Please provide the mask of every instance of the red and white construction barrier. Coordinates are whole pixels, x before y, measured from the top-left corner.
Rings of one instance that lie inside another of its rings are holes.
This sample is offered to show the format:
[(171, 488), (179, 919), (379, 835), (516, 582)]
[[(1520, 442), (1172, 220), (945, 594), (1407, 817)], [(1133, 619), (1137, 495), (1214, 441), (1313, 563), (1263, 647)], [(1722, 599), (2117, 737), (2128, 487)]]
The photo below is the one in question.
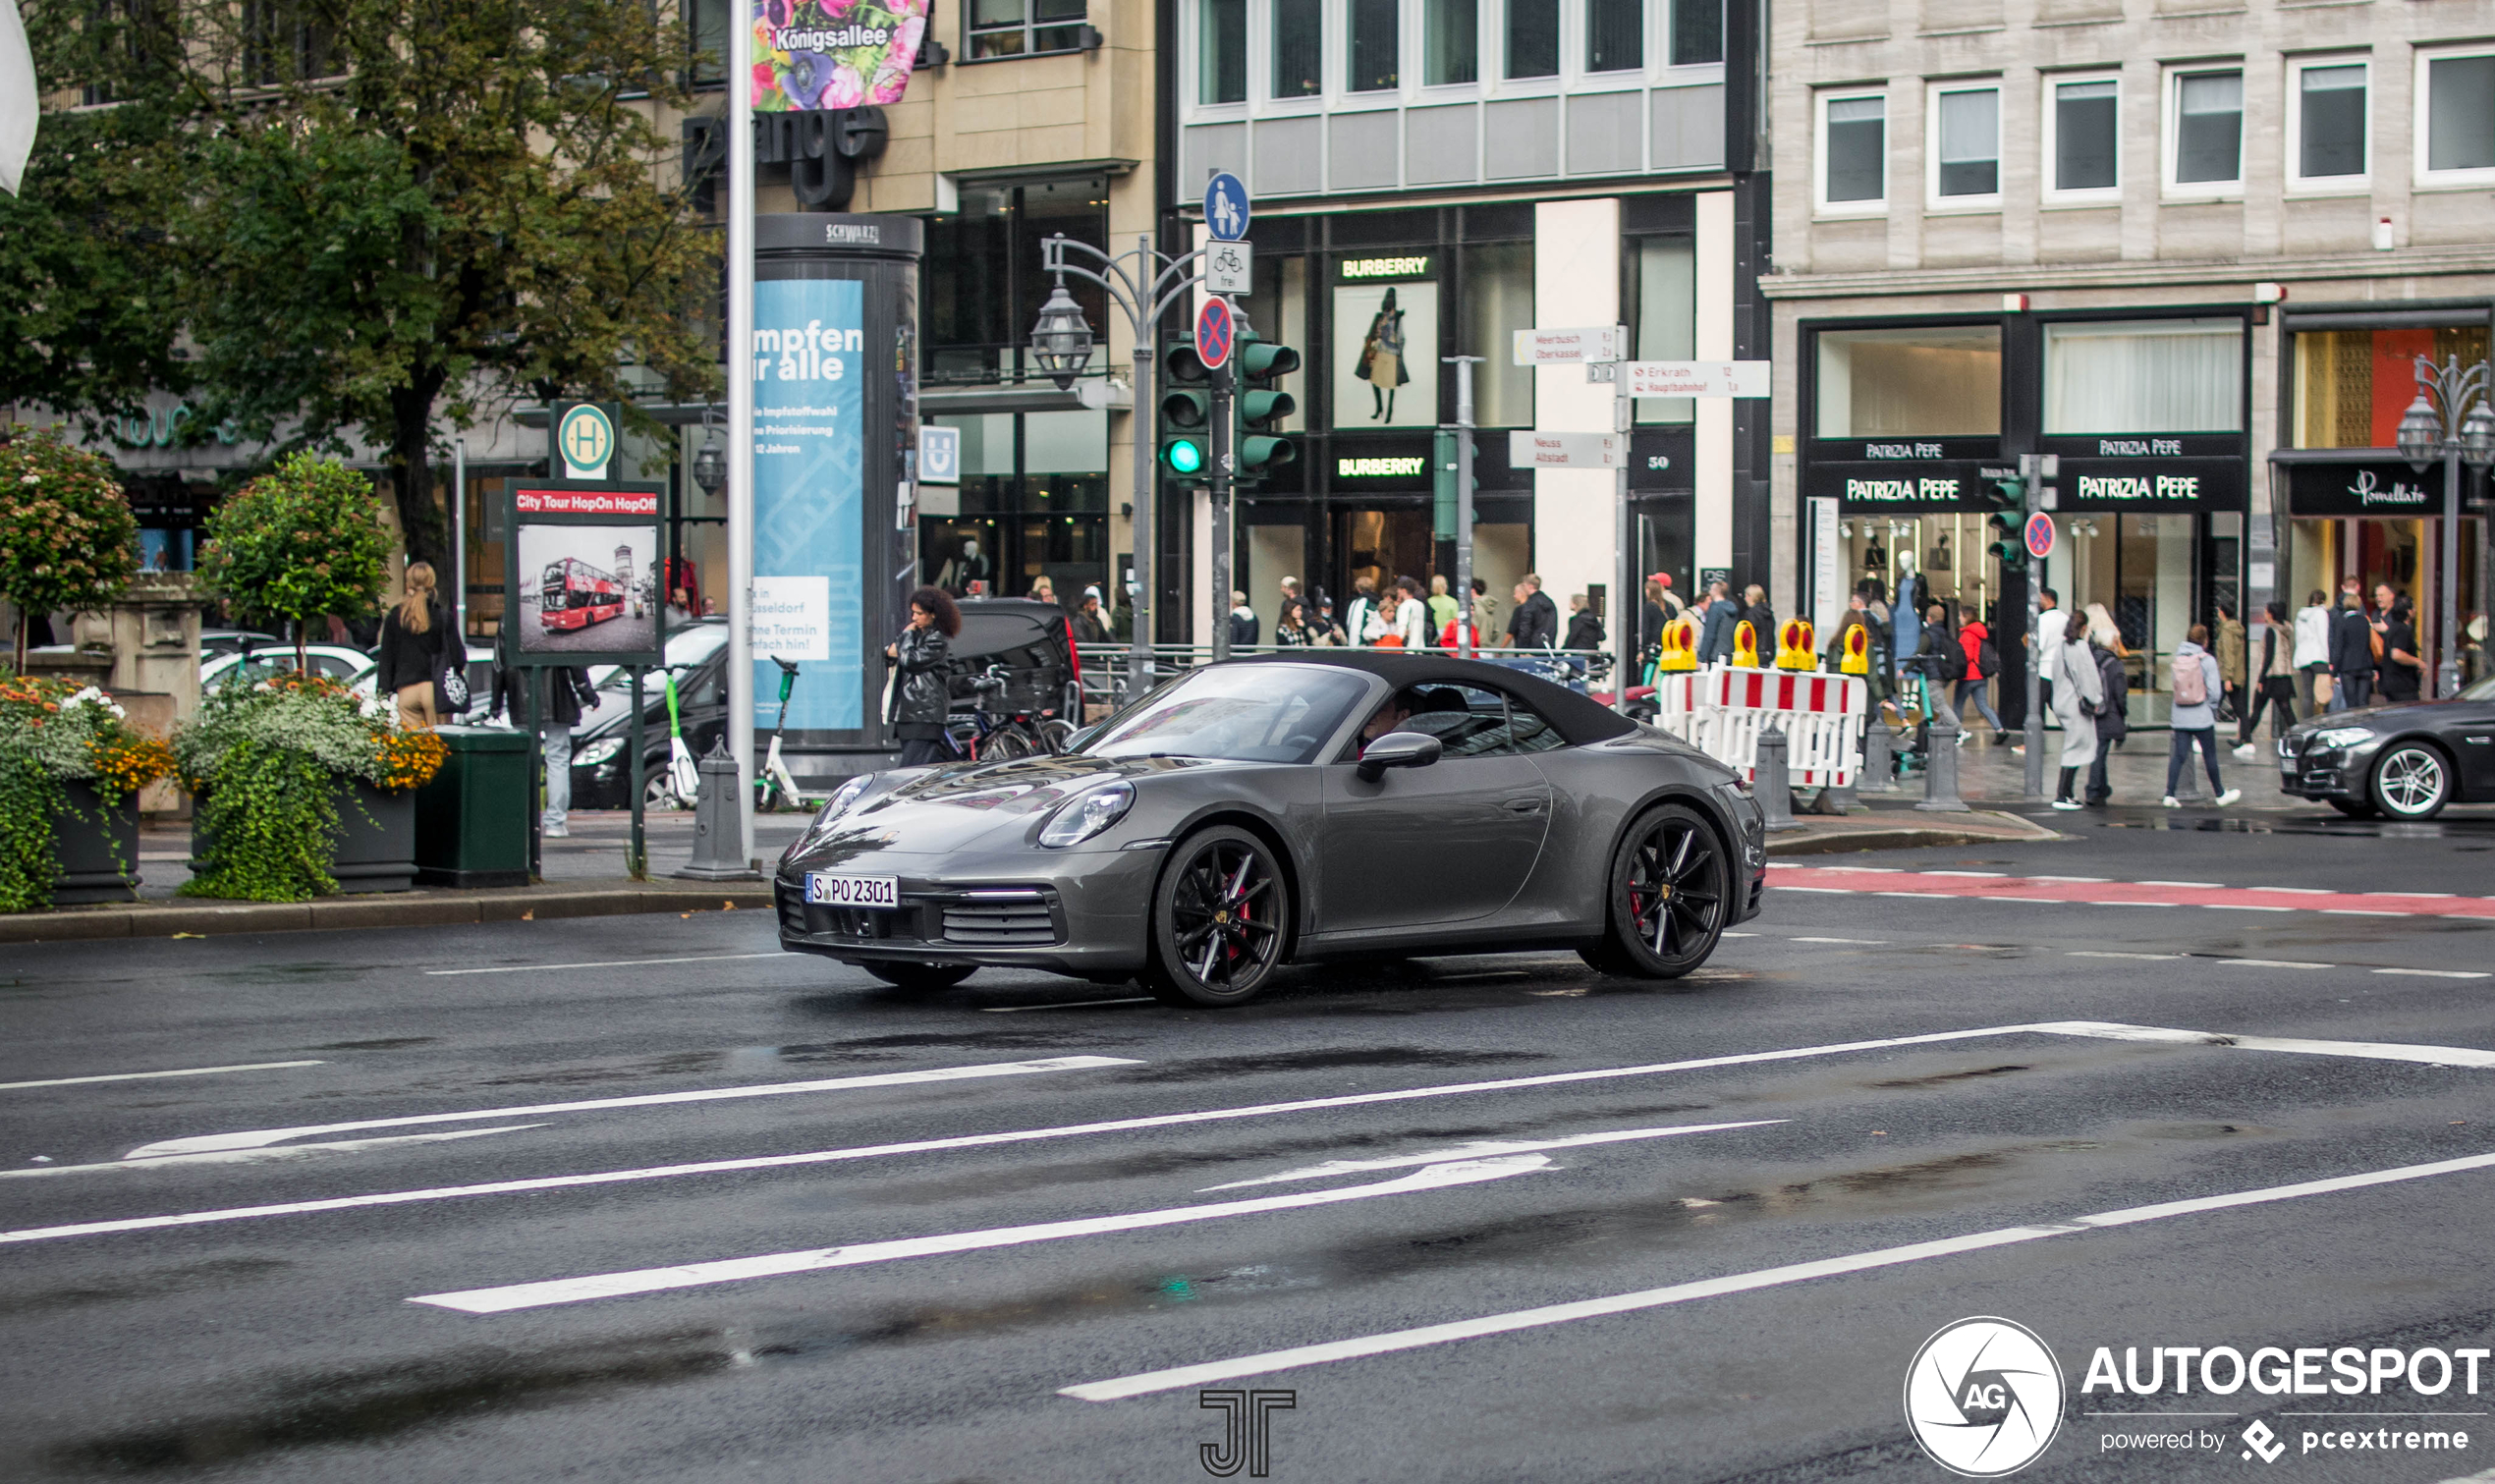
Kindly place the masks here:
[(1793, 788), (1851, 787), (1860, 766), (1859, 730), (1867, 704), (1867, 687), (1862, 677), (1820, 673), (1717, 667), (1698, 671), (1668, 673), (1657, 676), (1658, 726), (1754, 779), (1758, 736), (1770, 725), (1781, 727), (1787, 739), (1789, 775)]

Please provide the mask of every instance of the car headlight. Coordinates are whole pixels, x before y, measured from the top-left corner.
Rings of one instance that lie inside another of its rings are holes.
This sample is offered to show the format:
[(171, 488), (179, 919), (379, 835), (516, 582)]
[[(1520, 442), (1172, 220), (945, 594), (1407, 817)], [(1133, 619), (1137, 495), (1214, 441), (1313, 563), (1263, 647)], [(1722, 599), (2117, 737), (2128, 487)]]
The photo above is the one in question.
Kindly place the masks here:
[(2313, 744), (2326, 748), (2342, 748), (2356, 745), (2371, 739), (2374, 735), (2370, 728), (2361, 726), (2349, 726), (2327, 729), (2314, 734), (2311, 739)]
[(1087, 792), (1058, 808), (1041, 832), (1038, 844), (1048, 848), (1066, 848), (1098, 835), (1120, 820), (1135, 802), (1135, 791), (1131, 783), (1121, 780)]
[(607, 762), (615, 757), (622, 749), (626, 740), (621, 737), (611, 737), (591, 742), (576, 751), (572, 757), (572, 766), (593, 766)]

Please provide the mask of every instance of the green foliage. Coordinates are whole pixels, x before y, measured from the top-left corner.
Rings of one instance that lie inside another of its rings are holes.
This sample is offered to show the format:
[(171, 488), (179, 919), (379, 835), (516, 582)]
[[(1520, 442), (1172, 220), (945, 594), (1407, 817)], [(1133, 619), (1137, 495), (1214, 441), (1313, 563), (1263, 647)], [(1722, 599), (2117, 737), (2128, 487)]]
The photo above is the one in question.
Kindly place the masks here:
[(247, 618), (305, 622), (330, 614), (360, 614), (373, 609), (385, 583), (389, 539), (371, 479), (337, 463), (300, 452), (281, 461), (278, 467), (226, 499), (208, 520), (196, 566), (201, 590), (227, 599)]
[(71, 446), (49, 429), (21, 435), (0, 446), (0, 594), (17, 604), (22, 614), (101, 608), (121, 594), (137, 568), (137, 524), (112, 465), (98, 456)]
[(59, 869), (53, 837), (56, 820), (69, 811), (64, 783), (28, 752), (0, 746), (0, 911), (21, 912), (49, 907)]
[(204, 869), (179, 888), (180, 895), (292, 903), (334, 893), (338, 885), (325, 869), (340, 828), (329, 770), (307, 753), (246, 737), (222, 756), (213, 786), (199, 796), (195, 828), (205, 847)]
[(80, 817), (69, 801), (65, 783), (74, 780), (89, 784), (108, 806), (169, 771), (172, 760), (164, 744), (129, 727), (123, 709), (102, 691), (54, 679), (0, 678), (0, 911), (25, 911), (48, 907), (59, 871), (54, 839), (62, 821)]

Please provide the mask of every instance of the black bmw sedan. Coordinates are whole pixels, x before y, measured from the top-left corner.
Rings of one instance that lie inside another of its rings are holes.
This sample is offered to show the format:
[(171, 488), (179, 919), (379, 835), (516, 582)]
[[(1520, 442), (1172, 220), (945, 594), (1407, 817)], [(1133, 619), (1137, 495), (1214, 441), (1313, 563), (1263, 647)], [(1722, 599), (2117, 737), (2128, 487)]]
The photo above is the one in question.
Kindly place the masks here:
[(2292, 796), (2320, 800), (2353, 817), (2431, 818), (2452, 802), (2495, 801), (2495, 675), (2466, 686), (2451, 699), (2385, 706), (2323, 715), (2298, 724), (2277, 744), (2282, 791)]
[(782, 947), (857, 964), (896, 986), (933, 988), (958, 982), (984, 964), (1043, 969), (1110, 983), (1136, 978), (1170, 1003), (1223, 1007), (1250, 1000), (1285, 962), (1568, 949), (1606, 971), (1657, 979), (1687, 974), (1707, 961), (1725, 929), (1757, 912), (1766, 873), (1762, 815), (1746, 783), (1693, 748), (1559, 687), (1497, 665), (1426, 654), (1311, 651), (1233, 661), (1187, 672), (1085, 734), (1066, 755), (882, 772), (848, 782), (778, 863), (776, 897)]

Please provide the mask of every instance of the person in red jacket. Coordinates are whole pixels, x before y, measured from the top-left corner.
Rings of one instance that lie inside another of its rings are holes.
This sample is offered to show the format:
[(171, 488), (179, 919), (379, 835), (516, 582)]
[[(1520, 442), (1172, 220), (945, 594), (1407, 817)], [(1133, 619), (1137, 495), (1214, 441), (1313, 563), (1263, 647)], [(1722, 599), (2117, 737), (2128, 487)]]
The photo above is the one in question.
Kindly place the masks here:
[[(1966, 668), (1955, 688), (1955, 709), (1964, 717), (1970, 700), (1998, 736), (2003, 730), (2003, 725), (1988, 697), (1989, 681), (1998, 668), (1997, 652), (1992, 651), (1989, 630), (1980, 619), (1970, 617), (1958, 632), (1957, 639), (1966, 657)], [(1963, 733), (1960, 741), (1964, 744), (1967, 734)]]

